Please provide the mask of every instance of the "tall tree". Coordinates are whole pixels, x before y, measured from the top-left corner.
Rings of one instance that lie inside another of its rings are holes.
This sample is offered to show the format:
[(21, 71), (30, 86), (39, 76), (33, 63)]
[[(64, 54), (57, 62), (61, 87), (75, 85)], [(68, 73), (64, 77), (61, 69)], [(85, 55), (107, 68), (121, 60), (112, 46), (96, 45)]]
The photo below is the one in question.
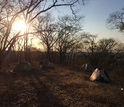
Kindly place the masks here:
[(66, 53), (71, 51), (75, 48), (73, 47), (76, 47), (77, 43), (81, 42), (80, 41), (83, 37), (83, 35), (79, 34), (79, 31), (83, 30), (82, 29), (81, 24), (80, 26), (81, 20), (84, 17), (71, 17), (67, 15), (66, 16), (60, 17), (59, 18), (57, 26), (58, 24), (58, 39), (56, 43), (56, 49), (59, 53), (60, 63), (62, 63), (66, 61)]
[(115, 39), (111, 38), (107, 39), (103, 38), (104, 39), (100, 39), (98, 42), (98, 44), (97, 48), (98, 52), (106, 53), (107, 54), (114, 51), (114, 48), (117, 44), (118, 43)]
[(85, 40), (84, 38), (83, 43), (85, 46), (84, 45), (85, 50), (89, 53), (90, 51), (92, 54), (93, 55), (96, 50), (96, 41), (95, 41), (97, 37), (97, 35), (93, 35), (88, 33), (85, 33)]
[(102, 38), (104, 39), (100, 39), (98, 42), (97, 47), (97, 54), (98, 52), (97, 56), (99, 59), (98, 58), (99, 62), (103, 65), (101, 66), (107, 66), (107, 64), (114, 63), (115, 56), (114, 51), (115, 53), (115, 48), (117, 45), (118, 44), (117, 40), (116, 40), (112, 38), (108, 38), (110, 39)]
[(39, 32), (37, 35), (37, 37), (41, 40), (41, 44), (43, 44), (45, 51), (46, 49), (47, 55), (47, 59), (51, 61), (50, 52), (53, 48), (53, 47), (57, 40), (56, 35), (57, 33), (56, 28), (57, 30), (57, 26), (54, 21), (54, 17), (50, 14), (52, 13), (47, 13), (43, 16), (39, 16), (37, 19), (39, 20), (37, 20), (37, 24), (35, 24), (34, 28), (35, 28), (37, 32)]
[(117, 29), (122, 32), (124, 31), (124, 6), (122, 9), (117, 11), (110, 14), (106, 22), (107, 23), (107, 27), (111, 29)]
[(0, 3), (0, 67), (2, 66), (2, 62), (3, 60), (8, 54), (11, 50), (12, 47), (21, 35), (20, 36), (21, 31), (20, 30), (16, 32), (13, 33), (12, 28), (15, 21), (20, 20), (24, 20), (27, 25), (31, 23), (42, 13), (43, 13), (55, 7), (64, 6), (71, 6), (69, 7), (73, 10), (71, 11), (74, 12), (73, 9), (74, 4), (78, 3), (80, 1), (78, 0), (60, 1), (54, 0), (50, 1), (46, 0), (1, 0)]

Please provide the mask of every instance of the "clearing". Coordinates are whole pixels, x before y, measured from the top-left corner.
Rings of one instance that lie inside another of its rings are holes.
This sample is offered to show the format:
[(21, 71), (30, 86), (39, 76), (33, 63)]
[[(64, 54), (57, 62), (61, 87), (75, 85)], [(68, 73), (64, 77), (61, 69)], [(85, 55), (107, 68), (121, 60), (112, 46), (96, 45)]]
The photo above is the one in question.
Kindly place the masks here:
[[(108, 72), (109, 76), (112, 81), (113, 82), (109, 83), (91, 82), (89, 79), (91, 73), (82, 72), (77, 70), (73, 70), (69, 67), (63, 66), (54, 65), (56, 69), (43, 69), (39, 70), (37, 65), (39, 65), (37, 63), (33, 63), (33, 64), (36, 69), (34, 72), (30, 72), (14, 73), (9, 72), (12, 68), (15, 65), (7, 67), (4, 67), (0, 73), (0, 107), (97, 107), (123, 107), (124, 105), (124, 90), (121, 89), (124, 88), (124, 83), (122, 83), (122, 78), (118, 78), (118, 75), (113, 75), (113, 73), (112, 72)], [(124, 75), (123, 71), (121, 74), (123, 74)]]

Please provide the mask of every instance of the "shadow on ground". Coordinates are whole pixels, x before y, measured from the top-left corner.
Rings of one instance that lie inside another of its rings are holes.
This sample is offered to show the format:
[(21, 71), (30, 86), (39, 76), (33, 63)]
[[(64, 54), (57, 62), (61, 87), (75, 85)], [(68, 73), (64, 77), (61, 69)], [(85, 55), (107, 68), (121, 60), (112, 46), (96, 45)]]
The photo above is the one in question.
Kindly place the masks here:
[[(58, 98), (53, 94), (52, 90), (50, 90), (48, 86), (39, 79), (40, 77), (36, 72), (33, 72), (29, 73), (18, 73), (14, 74), (6, 73), (2, 73), (1, 72), (0, 77), (3, 77), (0, 80), (2, 79), (1, 83), (0, 94), (0, 107), (64, 107), (66, 106), (62, 105)], [(3, 84), (3, 88), (2, 86)], [(7, 78), (9, 79), (6, 79)]]

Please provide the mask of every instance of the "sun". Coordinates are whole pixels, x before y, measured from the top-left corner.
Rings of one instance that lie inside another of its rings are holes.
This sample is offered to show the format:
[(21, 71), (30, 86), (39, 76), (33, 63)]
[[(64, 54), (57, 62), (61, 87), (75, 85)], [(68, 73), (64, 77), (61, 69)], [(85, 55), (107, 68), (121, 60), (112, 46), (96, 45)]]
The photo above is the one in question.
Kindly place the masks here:
[(26, 30), (26, 25), (24, 21), (22, 20), (18, 20), (19, 21), (15, 21), (13, 24), (13, 30), (18, 31), (16, 32), (20, 31), (24, 33), (25, 28)]

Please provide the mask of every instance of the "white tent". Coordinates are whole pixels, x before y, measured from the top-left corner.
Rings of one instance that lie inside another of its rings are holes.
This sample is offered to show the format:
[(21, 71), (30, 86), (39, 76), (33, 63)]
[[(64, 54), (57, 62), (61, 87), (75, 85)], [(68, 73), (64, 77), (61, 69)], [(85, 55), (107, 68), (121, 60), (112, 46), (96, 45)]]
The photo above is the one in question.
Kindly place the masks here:
[(94, 81), (97, 80), (95, 81), (100, 81), (109, 82), (110, 80), (108, 75), (106, 71), (102, 68), (96, 68), (95, 70), (90, 77), (90, 80)]
[(46, 60), (46, 61), (43, 62), (42, 66), (45, 68), (54, 68), (51, 62)]
[(81, 66), (83, 67), (80, 68), (80, 70), (85, 71), (93, 71), (93, 67), (89, 64), (85, 64)]

